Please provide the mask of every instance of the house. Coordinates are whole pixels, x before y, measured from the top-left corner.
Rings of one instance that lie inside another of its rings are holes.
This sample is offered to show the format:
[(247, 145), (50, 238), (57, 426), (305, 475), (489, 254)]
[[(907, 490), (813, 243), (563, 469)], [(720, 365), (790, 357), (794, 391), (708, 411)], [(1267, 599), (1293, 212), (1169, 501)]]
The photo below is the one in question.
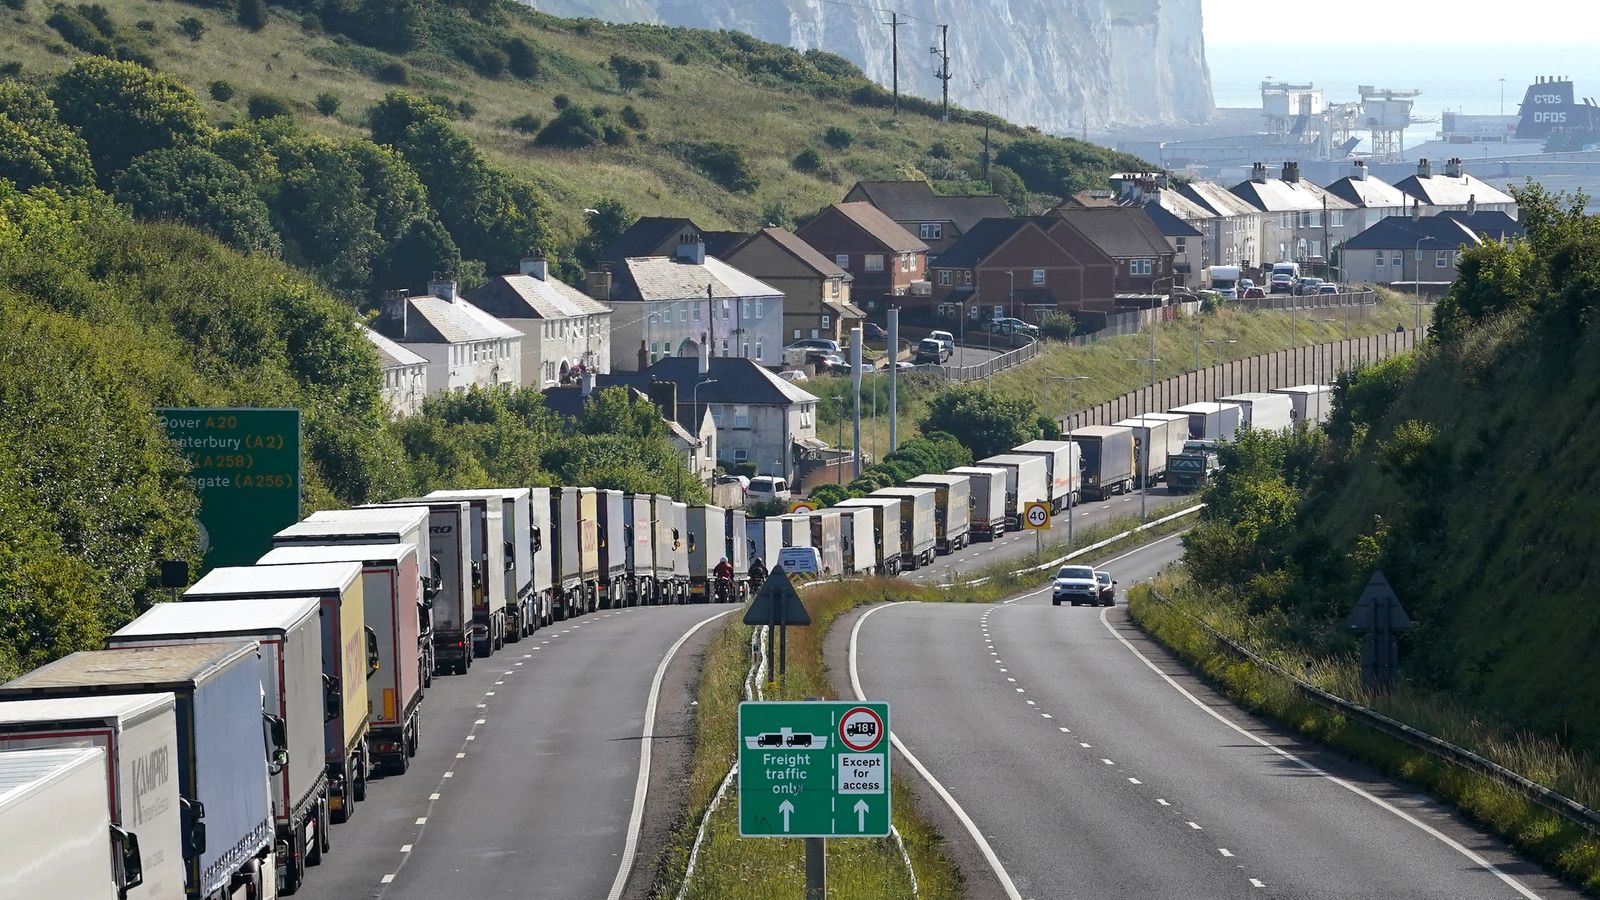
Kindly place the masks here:
[(851, 303), (852, 276), (788, 230), (780, 227), (767, 227), (733, 248), (726, 259), (729, 264), (783, 293), (783, 340), (790, 341), (806, 338), (824, 338), (840, 341), (847, 332), (865, 320), (865, 313)]
[(921, 180), (859, 182), (844, 196), (844, 203), (865, 202), (871, 204), (927, 245), (930, 262), (951, 246), (979, 222), (987, 218), (1009, 218), (1011, 212), (1004, 200), (996, 195), (943, 195), (934, 193), (928, 182)]
[[(1169, 211), (1159, 200), (1153, 199), (1146, 202), (1142, 209), (1155, 227), (1167, 240), (1173, 254), (1172, 266), (1175, 285), (1198, 284), (1200, 274), (1206, 266), (1204, 254), (1205, 242), (1203, 232), (1184, 218)], [(1174, 197), (1178, 201), (1193, 207), (1181, 197)], [(1201, 218), (1206, 224), (1215, 221), (1209, 218)]]
[(919, 297), (928, 298), (923, 305), (931, 307), (931, 285), (926, 279), (927, 245), (875, 206), (866, 202), (848, 202), (830, 205), (796, 232), (801, 239), (853, 276), (852, 302), (870, 315), (884, 313), (890, 305), (906, 302), (895, 298)]
[(1347, 281), (1389, 284), (1398, 282), (1449, 283), (1457, 280), (1460, 251), (1490, 241), (1514, 240), (1522, 236), (1523, 228), (1503, 211), (1482, 212), (1473, 210), (1422, 216), (1390, 216), (1347, 241), (1341, 249), (1341, 265)]
[(1465, 172), (1461, 158), (1451, 158), (1445, 162), (1442, 173), (1436, 174), (1432, 165), (1428, 159), (1419, 159), (1416, 173), (1398, 182), (1394, 185), (1420, 206), (1423, 215), (1451, 210), (1465, 211), (1470, 202), (1477, 211), (1502, 212), (1513, 218), (1517, 216), (1516, 198)]
[(611, 308), (551, 277), (544, 258), (523, 259), (518, 274), (497, 276), (470, 295), (470, 303), (523, 333), (520, 383), (544, 388), (574, 380), (583, 371), (605, 373), (611, 370)]
[[(1222, 216), (1182, 194), (1171, 185), (1169, 175), (1164, 172), (1115, 173), (1109, 178), (1114, 188), (1109, 192), (1083, 192), (1072, 197), (1063, 206), (1093, 207), (1110, 206), (1142, 206), (1156, 227), (1167, 239), (1174, 252), (1175, 285), (1202, 284), (1204, 269), (1216, 263), (1217, 232)], [(1111, 200), (1102, 200), (1101, 195), (1110, 195)], [(1234, 199), (1241, 207), (1246, 205)]]
[[(933, 268), (933, 298), (943, 317), (965, 316), (986, 320), (996, 317), (1035, 319), (1044, 311), (1080, 310), (1090, 306), (1110, 308), (1115, 291), (1115, 263), (1085, 241), (1058, 216), (987, 218), (973, 227), (938, 259)], [(1089, 244), (1084, 258), (1068, 247), (1071, 243)]]
[(1387, 217), (1405, 214), (1410, 201), (1408, 196), (1396, 187), (1370, 174), (1365, 160), (1355, 160), (1350, 174), (1326, 186), (1327, 192), (1347, 202), (1354, 208), (1345, 221), (1352, 233), (1358, 234)]
[[(1195, 181), (1180, 185), (1175, 190), (1178, 195), (1214, 217), (1212, 228), (1206, 235), (1207, 245), (1204, 266), (1236, 265), (1248, 268), (1262, 262), (1262, 213), (1222, 185), (1212, 182)], [(1163, 190), (1161, 197), (1164, 207), (1168, 192)]]
[(426, 372), (428, 360), (398, 344), (368, 327), (361, 324), (361, 331), (377, 352), (383, 377), (382, 396), (392, 416), (397, 419), (412, 415), (420, 411), (423, 400), (427, 394)]
[[(707, 409), (679, 409), (676, 400), (676, 386), (669, 382), (650, 385), (655, 394), (661, 394), (660, 387), (671, 389), (664, 400), (658, 396), (651, 396), (633, 386), (621, 385), (637, 398), (653, 402), (661, 409), (668, 440), (692, 476), (708, 486), (714, 478), (716, 467), (716, 431), (714, 419)], [(595, 373), (583, 375), (576, 384), (546, 388), (543, 392), (545, 406), (555, 413), (569, 419), (580, 419), (589, 396), (610, 379)]]
[(617, 351), (613, 361), (613, 370), (636, 372), (673, 355), (696, 358), (704, 346), (711, 356), (750, 358), (764, 365), (778, 366), (782, 361), (784, 299), (781, 291), (708, 254), (697, 233), (685, 232), (670, 256), (629, 257), (606, 279), (607, 301), (612, 310), (612, 342)]
[[(1114, 294), (1150, 295), (1170, 292), (1174, 277), (1174, 249), (1141, 207), (1075, 207), (1062, 205), (1049, 214), (1060, 219), (1072, 230), (1115, 263)], [(1081, 244), (1075, 246), (1070, 242), (1065, 245), (1082, 259)]]
[(1308, 261), (1314, 257), (1322, 258), (1352, 233), (1344, 219), (1355, 207), (1319, 186), (1300, 177), (1298, 162), (1284, 162), (1280, 178), (1270, 178), (1264, 163), (1255, 162), (1250, 179), (1232, 187), (1230, 191), (1261, 212), (1262, 263), (1286, 260)]
[(428, 296), (411, 297), (404, 290), (385, 293), (375, 325), (377, 332), (427, 360), (426, 381), (428, 394), (463, 392), (474, 386), (511, 388), (521, 383), (520, 372), (522, 334), (458, 296), (454, 280), (431, 281)]
[(743, 232), (703, 230), (688, 218), (649, 216), (642, 217), (598, 253), (597, 261), (601, 266), (618, 267), (628, 258), (641, 257), (670, 256), (674, 254), (682, 238), (688, 235), (695, 235), (705, 247), (708, 255), (723, 259), (727, 251), (747, 237)]

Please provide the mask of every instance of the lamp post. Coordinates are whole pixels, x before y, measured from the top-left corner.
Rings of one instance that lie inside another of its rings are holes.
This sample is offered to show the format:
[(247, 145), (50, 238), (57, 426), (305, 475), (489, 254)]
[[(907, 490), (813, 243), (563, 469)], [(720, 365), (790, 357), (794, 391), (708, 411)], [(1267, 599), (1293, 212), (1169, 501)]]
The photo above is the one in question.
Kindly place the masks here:
[[(842, 440), (844, 419), (845, 397), (836, 395), (831, 398), (835, 403), (838, 419), (838, 428), (837, 449), (842, 450)], [(842, 456), (836, 461), (837, 483), (842, 485), (842, 477), (843, 471)]]
[(1422, 302), (1420, 298), (1420, 275), (1421, 271), (1420, 252), (1421, 245), (1431, 239), (1429, 236), (1425, 235), (1416, 241), (1413, 260), (1414, 268), (1413, 278), (1414, 294), (1413, 304), (1416, 308), (1416, 330), (1420, 331), (1421, 324), (1420, 315)]
[(1008, 270), (1008, 280), (1009, 284), (1008, 293), (1008, 305), (1010, 318), (1016, 319), (1015, 310), (1014, 279), (1014, 270)]
[[(691, 390), (692, 404), (692, 423), (695, 430), (694, 435), (698, 440), (701, 426), (700, 409), (698, 403), (698, 389), (707, 384), (716, 383), (717, 379), (705, 379), (693, 385)], [(678, 483), (678, 496), (681, 496), (681, 471)], [(698, 465), (697, 461), (696, 466), (696, 477), (699, 478)]]
[[(1070, 426), (1073, 414), (1072, 389), (1072, 382), (1091, 380), (1088, 376), (1068, 375), (1070, 376), (1051, 376), (1052, 380), (1062, 381), (1067, 383), (1067, 408), (1066, 423)], [(1069, 546), (1073, 539), (1074, 533), (1074, 510), (1076, 498), (1071, 488), (1072, 479), (1069, 478), (1069, 491), (1067, 508), (1068, 514), (1068, 524), (1067, 539)], [(1081, 490), (1081, 471), (1078, 480)]]
[[(1130, 357), (1127, 361), (1147, 364), (1148, 370), (1145, 406), (1148, 408), (1153, 390), (1154, 366), (1160, 360), (1154, 356), (1154, 330), (1152, 329), (1150, 345), (1150, 355), (1144, 358)], [(1142, 469), (1140, 475), (1140, 514), (1141, 522), (1146, 520), (1146, 497), (1148, 489), (1148, 465), (1150, 449), (1146, 438), (1143, 449)], [(1142, 425), (1148, 429), (1148, 425), (1145, 418), (1148, 413), (1147, 409), (1140, 413), (1139, 417)]]
[[(1229, 339), (1209, 339), (1197, 343), (1196, 348), (1196, 365), (1195, 369), (1198, 378), (1201, 369), (1201, 353), (1202, 345), (1227, 345), (1239, 343), (1237, 340)], [(1213, 388), (1215, 392), (1220, 393), (1214, 380)]]

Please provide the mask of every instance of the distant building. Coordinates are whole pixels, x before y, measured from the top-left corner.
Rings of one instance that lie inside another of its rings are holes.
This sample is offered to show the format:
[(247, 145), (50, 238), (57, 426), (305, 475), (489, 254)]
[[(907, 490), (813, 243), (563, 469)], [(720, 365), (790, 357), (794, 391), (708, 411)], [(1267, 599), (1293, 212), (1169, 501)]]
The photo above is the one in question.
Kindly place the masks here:
[(1109, 310), (1115, 293), (1116, 264), (1057, 216), (989, 218), (974, 226), (940, 256), (933, 269), (935, 302), (945, 318), (962, 315), (985, 321), (999, 316), (1037, 320), (1042, 312), (1080, 310), (1090, 306)]
[(597, 263), (617, 269), (628, 258), (670, 256), (675, 254), (684, 237), (693, 236), (705, 247), (707, 255), (720, 258), (749, 235), (742, 232), (730, 231), (714, 231), (701, 228), (690, 219), (683, 217), (646, 216), (640, 218), (622, 234), (599, 252)]
[[(679, 407), (676, 401), (676, 384), (666, 383), (671, 392), (653, 391), (658, 396), (650, 396), (638, 388), (627, 384), (620, 385), (637, 397), (655, 403), (662, 413), (668, 441), (693, 477), (707, 486), (713, 481), (717, 464), (717, 438), (715, 421), (705, 403), (697, 409)], [(556, 414), (575, 420), (582, 416), (585, 403), (595, 390), (609, 386), (611, 379), (585, 375), (578, 384), (547, 388), (543, 393), (546, 407)]]
[(521, 383), (520, 372), (522, 333), (494, 318), (457, 295), (455, 281), (432, 281), (428, 296), (412, 297), (402, 290), (385, 293), (375, 328), (380, 334), (427, 360), (427, 391), (429, 395), (447, 392), (464, 392), (472, 386), (511, 388)]
[(611, 369), (611, 308), (550, 276), (545, 259), (523, 259), (519, 274), (497, 276), (470, 295), (471, 303), (522, 333), (521, 384), (543, 388), (574, 381), (580, 372), (608, 373)]
[(1341, 249), (1341, 266), (1348, 281), (1355, 283), (1450, 283), (1457, 279), (1460, 253), (1465, 249), (1490, 241), (1507, 241), (1522, 237), (1523, 229), (1516, 221), (1501, 211), (1481, 212), (1472, 210), (1417, 217), (1390, 216), (1347, 241)]
[(363, 324), (360, 330), (376, 350), (379, 358), (383, 381), (381, 394), (393, 418), (402, 418), (418, 413), (427, 394), (427, 359), (409, 350)]
[(783, 341), (788, 342), (804, 338), (824, 338), (840, 341), (849, 330), (864, 321), (865, 313), (851, 303), (852, 276), (788, 230), (776, 226), (762, 229), (731, 250), (726, 260), (729, 264), (783, 293)]
[(1262, 264), (1285, 260), (1309, 261), (1313, 258), (1325, 258), (1330, 249), (1339, 245), (1351, 232), (1345, 218), (1354, 208), (1351, 204), (1315, 184), (1300, 177), (1298, 162), (1284, 162), (1280, 178), (1269, 177), (1265, 164), (1257, 162), (1253, 167), (1251, 178), (1234, 186), (1231, 191), (1261, 212), (1261, 240), (1263, 251)]
[(925, 180), (860, 181), (846, 194), (843, 203), (868, 202), (927, 245), (929, 263), (984, 219), (1009, 217), (1012, 213), (1003, 199), (993, 194), (965, 195), (937, 195)]
[(1208, 245), (1204, 266), (1232, 265), (1250, 267), (1268, 262), (1262, 241), (1262, 212), (1218, 183), (1197, 181), (1179, 185), (1175, 190), (1182, 197), (1215, 217), (1213, 228), (1207, 235)]
[(1370, 174), (1364, 159), (1353, 162), (1351, 174), (1326, 186), (1327, 193), (1342, 199), (1354, 208), (1347, 217), (1346, 223), (1353, 233), (1358, 234), (1387, 217), (1404, 214), (1411, 202), (1406, 193)]
[[(892, 305), (919, 307), (925, 312), (931, 308), (931, 285), (926, 276), (928, 245), (867, 201), (830, 205), (797, 231), (798, 236), (853, 277), (852, 296), (854, 303), (871, 315), (882, 315)], [(911, 298), (923, 298), (920, 304)]]
[[(1115, 263), (1114, 293), (1148, 295), (1170, 292), (1174, 277), (1174, 249), (1142, 207), (1072, 207), (1063, 205), (1052, 211), (1051, 215), (1062, 219), (1068, 226)], [(1069, 242), (1068, 249), (1076, 249)]]
[[(1168, 294), (1177, 285), (1199, 284), (1198, 275), (1204, 267), (1204, 234), (1199, 228), (1165, 208), (1159, 201), (1152, 199), (1143, 206), (1144, 213), (1150, 218), (1152, 224), (1166, 239), (1172, 251), (1172, 261), (1173, 283), (1166, 286)], [(1188, 203), (1179, 196), (1175, 200)]]
[(1394, 186), (1420, 205), (1423, 215), (1448, 211), (1466, 211), (1470, 203), (1478, 212), (1502, 212), (1514, 218), (1518, 215), (1515, 198), (1466, 172), (1461, 158), (1453, 158), (1446, 161), (1441, 171), (1437, 173), (1428, 159), (1419, 160), (1416, 174), (1397, 182)]

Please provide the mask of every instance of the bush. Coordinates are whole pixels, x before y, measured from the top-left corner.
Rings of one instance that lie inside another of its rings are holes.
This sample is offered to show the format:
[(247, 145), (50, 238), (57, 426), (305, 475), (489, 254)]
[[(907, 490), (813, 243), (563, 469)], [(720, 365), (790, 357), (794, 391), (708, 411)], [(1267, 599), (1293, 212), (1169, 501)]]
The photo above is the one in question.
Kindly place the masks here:
[(4, 63), (0, 63), (0, 77), (11, 78), (16, 78), (21, 75), (23, 68), (21, 62), (12, 60)]
[(703, 142), (689, 145), (686, 152), (689, 161), (699, 168), (716, 183), (727, 190), (737, 193), (752, 193), (761, 182), (739, 147), (723, 142)]
[(292, 116), (292, 111), (287, 101), (274, 95), (258, 93), (250, 96), (247, 102), (247, 113), (250, 119), (256, 121), (273, 118)]
[(509, 67), (510, 61), (506, 52), (496, 47), (466, 47), (459, 51), (460, 55), (481, 76), (493, 79), (502, 77)]
[(580, 149), (600, 143), (605, 138), (604, 127), (588, 109), (569, 105), (564, 107), (556, 117), (539, 131), (536, 141), (539, 145), (571, 149)]
[(26, 8), (26, 0), (3, 0), (5, 6), (11, 9), (20, 11)]
[(1043, 338), (1055, 340), (1067, 340), (1073, 336), (1075, 328), (1075, 323), (1069, 315), (1057, 312), (1046, 312), (1040, 319), (1040, 333)]
[(625, 105), (620, 112), (620, 117), (623, 123), (629, 127), (636, 130), (641, 131), (645, 130), (648, 126), (645, 116), (632, 105)]
[(393, 85), (406, 85), (409, 80), (407, 68), (402, 62), (390, 62), (379, 68), (376, 79), (383, 83)]
[(565, 110), (571, 103), (570, 98), (564, 94), (557, 94), (552, 99), (553, 107), (558, 111)]
[(606, 144), (612, 146), (623, 146), (630, 142), (630, 134), (625, 128), (611, 124), (604, 124), (603, 129), (603, 138)]
[(524, 113), (510, 120), (507, 124), (513, 130), (530, 135), (538, 133), (543, 125), (543, 120), (539, 117), (529, 113)]
[[(620, 87), (625, 93), (629, 93), (641, 86), (651, 77), (649, 69), (645, 62), (628, 57), (613, 54), (608, 61), (607, 66), (616, 76)], [(660, 77), (658, 67), (656, 77)]]
[(343, 101), (337, 96), (328, 92), (322, 92), (315, 98), (315, 107), (320, 114), (326, 117), (331, 117), (337, 113)]
[(840, 126), (831, 126), (824, 132), (823, 140), (829, 147), (841, 151), (847, 149), (853, 144), (854, 136), (852, 132)]
[(193, 42), (199, 42), (206, 30), (205, 24), (198, 17), (189, 16), (178, 21), (178, 30)]
[(814, 173), (820, 170), (824, 163), (822, 156), (815, 148), (807, 147), (798, 153), (791, 162), (791, 166), (794, 170), (805, 173)]
[(218, 102), (227, 102), (235, 95), (235, 88), (228, 82), (224, 80), (217, 80), (210, 83), (208, 90), (211, 97)]
[(266, 26), (267, 12), (264, 0), (238, 0), (237, 20), (240, 25), (253, 32), (259, 31)]
[(503, 48), (507, 58), (509, 71), (516, 77), (531, 80), (538, 80), (546, 77), (547, 72), (542, 59), (532, 45), (522, 37), (513, 37), (505, 43)]

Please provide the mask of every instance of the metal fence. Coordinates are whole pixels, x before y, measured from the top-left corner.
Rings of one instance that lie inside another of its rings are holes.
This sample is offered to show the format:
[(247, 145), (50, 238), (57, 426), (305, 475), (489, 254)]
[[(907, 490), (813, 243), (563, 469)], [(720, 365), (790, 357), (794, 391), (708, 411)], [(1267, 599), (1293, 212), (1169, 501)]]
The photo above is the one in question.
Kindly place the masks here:
[(1302, 309), (1325, 309), (1355, 306), (1368, 306), (1376, 303), (1376, 293), (1370, 288), (1357, 291), (1323, 295), (1269, 295), (1265, 298), (1229, 300), (1224, 302), (1226, 306), (1250, 311)]
[(993, 374), (1021, 364), (1035, 357), (1039, 353), (1040, 345), (1039, 341), (1030, 341), (1028, 344), (995, 357), (982, 363), (968, 366), (953, 366), (947, 365), (940, 367), (948, 381), (972, 381), (985, 378)]

